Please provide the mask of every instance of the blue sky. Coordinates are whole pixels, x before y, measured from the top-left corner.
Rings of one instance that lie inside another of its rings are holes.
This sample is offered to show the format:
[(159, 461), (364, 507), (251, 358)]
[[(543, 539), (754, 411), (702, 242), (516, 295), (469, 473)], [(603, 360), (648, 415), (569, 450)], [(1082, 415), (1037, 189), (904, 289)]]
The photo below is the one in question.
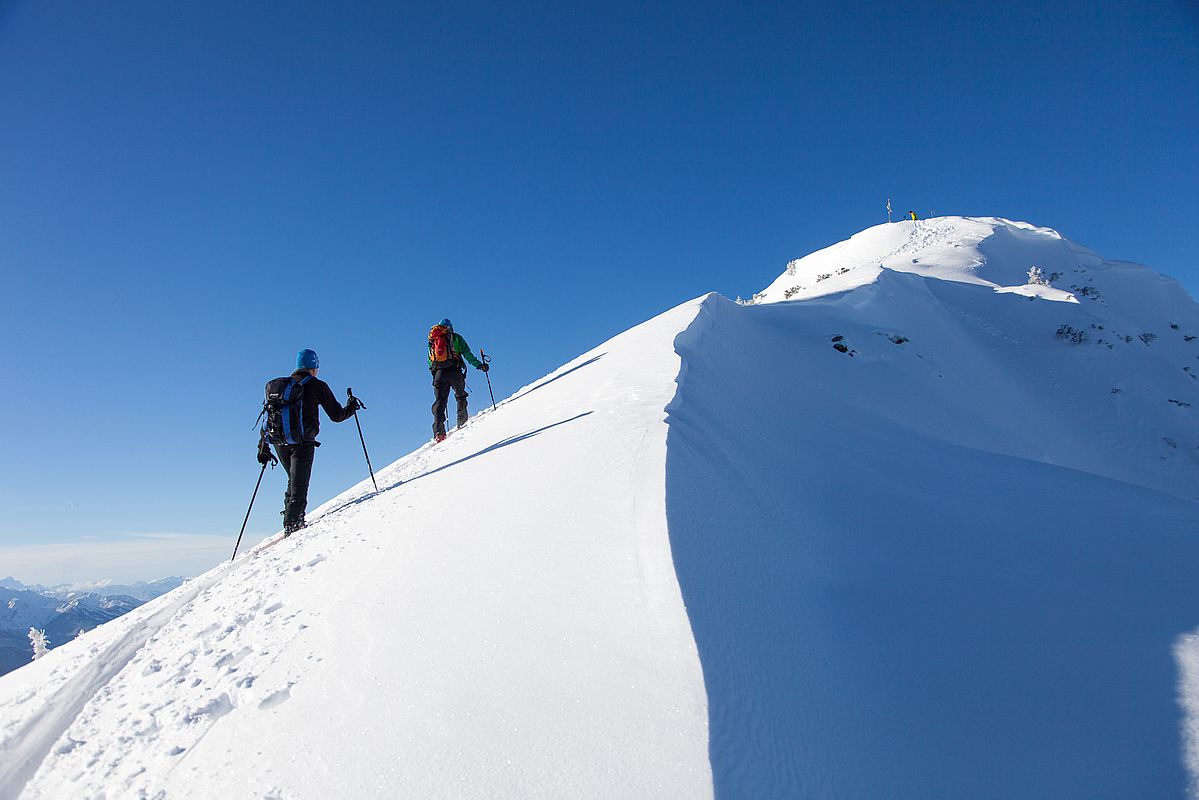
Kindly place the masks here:
[[(5, 445), (0, 465), (0, 570), (29, 582), (194, 574), (231, 547), (257, 474), (253, 425), (265, 379), (289, 372), (299, 347), (317, 349), (325, 378), (340, 395), (351, 384), (370, 407), (361, 417), (375, 466), (388, 464), (429, 438), (431, 392), (422, 354), (428, 325), (448, 315), (471, 344), (494, 353), (493, 385), (499, 398), (631, 325), (705, 291), (747, 295), (769, 284), (787, 262), (885, 219), (884, 201), (922, 213), (1005, 216), (1051, 227), (1108, 257), (1145, 262), (1199, 293), (1199, 10), (1195, 3), (793, 3), (83, 3), (0, 0), (0, 337), (3, 341)], [(312, 487), (312, 506), (366, 476), (355, 429), (324, 423)], [(282, 474), (268, 473), (247, 537), (277, 531)], [(481, 408), (487, 385), (472, 374), (473, 406)], [(120, 566), (98, 560), (121, 547)]]

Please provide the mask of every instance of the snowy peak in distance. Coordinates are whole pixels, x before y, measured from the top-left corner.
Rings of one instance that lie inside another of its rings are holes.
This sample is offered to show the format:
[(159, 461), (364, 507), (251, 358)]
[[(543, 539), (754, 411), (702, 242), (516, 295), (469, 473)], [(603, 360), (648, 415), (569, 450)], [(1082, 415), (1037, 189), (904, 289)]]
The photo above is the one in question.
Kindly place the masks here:
[[(784, 273), (754, 298), (754, 302), (775, 302), (810, 299), (846, 291), (877, 281), (884, 272), (909, 273), (932, 279), (976, 285), (1000, 292), (1071, 303), (1092, 301), (1118, 312), (1135, 312), (1167, 299), (1166, 312), (1185, 304), (1193, 305), (1178, 284), (1138, 264), (1107, 261), (1091, 250), (1076, 244), (1052, 229), (994, 217), (949, 217), (879, 224), (834, 245), (789, 263)], [(1125, 296), (1139, 278), (1145, 281), (1131, 297)]]
[[(1199, 402), (1199, 308), (1179, 283), (1139, 264), (1108, 260), (1051, 229), (997, 218), (946, 217), (878, 225), (788, 264), (783, 274), (746, 304), (758, 312), (792, 319), (823, 347), (832, 347), (865, 367), (814, 387), (831, 406), (891, 415), (894, 425), (954, 444), (1090, 472), (1191, 499), (1199, 497), (1199, 436), (1193, 411)], [(787, 357), (815, 368), (826, 356), (801, 353), (798, 339)]]

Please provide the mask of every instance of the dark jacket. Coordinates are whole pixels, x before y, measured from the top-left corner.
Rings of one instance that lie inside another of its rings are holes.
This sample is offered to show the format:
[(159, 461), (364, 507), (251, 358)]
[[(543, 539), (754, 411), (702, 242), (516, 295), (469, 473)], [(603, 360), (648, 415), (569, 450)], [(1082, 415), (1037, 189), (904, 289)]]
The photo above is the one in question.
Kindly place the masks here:
[[(318, 406), (323, 409), (332, 422), (341, 422), (353, 416), (354, 410), (348, 403), (343, 407), (337, 400), (327, 383), (315, 377), (313, 377), (304, 384), (301, 411), (305, 440), (313, 441), (319, 433), (319, 417)], [(298, 370), (290, 377), (298, 381), (308, 376), (308, 371)]]

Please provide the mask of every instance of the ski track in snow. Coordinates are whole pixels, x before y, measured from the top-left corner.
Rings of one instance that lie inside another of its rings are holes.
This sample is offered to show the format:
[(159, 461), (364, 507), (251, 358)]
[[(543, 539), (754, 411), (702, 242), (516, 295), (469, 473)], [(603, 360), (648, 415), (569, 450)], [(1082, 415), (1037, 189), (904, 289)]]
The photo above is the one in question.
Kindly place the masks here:
[(124, 634), (58, 689), (46, 704), (16, 732), (8, 735), (0, 745), (0, 800), (16, 800), (27, 782), (92, 697), (133, 660), (138, 652), (170, 619), (223, 576), (224, 571), (218, 571), (170, 593), (170, 601)]
[[(428, 444), (376, 474), (378, 494), (367, 480), (310, 512), (310, 525), (286, 540), (271, 538), (162, 600), (151, 612), (57, 649), (15, 676), (73, 671), (51, 695), (35, 684), (17, 697), (0, 693), (0, 715), (22, 703), (30, 713), (22, 730), (3, 729), (15, 770), (2, 774), (3, 798), (124, 797), (456, 797), (599, 796), (604, 786), (625, 797), (710, 796), (702, 681), (663, 533), (661, 451), (665, 444), (664, 407), (678, 363), (668, 335), (656, 335), (634, 369), (595, 350), (474, 418), (441, 445)], [(560, 485), (554, 496), (588, 498), (588, 504), (557, 517), (533, 518), (519, 495), (493, 496), (474, 515), (453, 496), (455, 487), (479, 483), (494, 463), (523, 476), (519, 485)], [(607, 480), (556, 467), (545, 455), (562, 450), (591, 453)], [(624, 420), (599, 446), (580, 438), (602, 418)], [(699, 308), (692, 302), (662, 316), (668, 330)], [(649, 365), (663, 378), (648, 392), (635, 384)], [(457, 524), (449, 525), (440, 510), (453, 510)], [(408, 559), (423, 552), (418, 573)], [(376, 589), (353, 593), (359, 581)]]

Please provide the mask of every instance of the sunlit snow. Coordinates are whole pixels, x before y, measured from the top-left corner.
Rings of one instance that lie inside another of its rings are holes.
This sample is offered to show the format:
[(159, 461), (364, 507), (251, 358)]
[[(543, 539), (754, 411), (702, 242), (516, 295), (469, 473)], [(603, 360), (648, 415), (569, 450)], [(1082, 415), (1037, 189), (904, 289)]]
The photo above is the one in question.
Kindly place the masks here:
[[(795, 262), (747, 306), (713, 295), (685, 303), (595, 348), (477, 417), (441, 445), (423, 447), (379, 472), (377, 496), (367, 480), (309, 514), (311, 527), (276, 546), (273, 540), (0, 679), (0, 798), (121, 797), (622, 797), (1159, 797), (1184, 795), (1198, 770), (1199, 658), (1194, 632), (1199, 628), (1199, 308), (1175, 282), (1139, 265), (1108, 261), (1048, 229), (994, 218), (946, 218), (881, 225)], [(1028, 283), (1035, 266), (1047, 283)]]

